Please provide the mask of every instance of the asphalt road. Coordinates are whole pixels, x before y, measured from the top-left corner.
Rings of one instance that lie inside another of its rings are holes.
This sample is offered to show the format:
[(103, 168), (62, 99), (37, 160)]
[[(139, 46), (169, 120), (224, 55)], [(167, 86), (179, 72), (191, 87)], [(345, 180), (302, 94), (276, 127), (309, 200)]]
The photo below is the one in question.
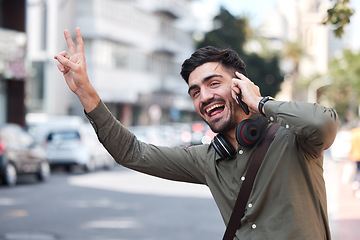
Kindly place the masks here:
[[(149, 240), (203, 240), (216, 240), (221, 239), (225, 228), (218, 210), (207, 188), (203, 186), (167, 181), (131, 171), (119, 166), (109, 171), (98, 171), (87, 174), (80, 172), (70, 174), (62, 171), (53, 172), (48, 183), (39, 183), (32, 176), (22, 177), (19, 184), (13, 188), (0, 186), (0, 240), (126, 240), (130, 239)], [(339, 162), (328, 159), (325, 161), (324, 172), (328, 193), (328, 206), (331, 230), (334, 240), (347, 240), (358, 239), (359, 234), (358, 227), (360, 217), (359, 206), (360, 201), (353, 196), (349, 174), (345, 167), (346, 162)]]
[(129, 239), (146, 240), (187, 240), (198, 239), (216, 240), (221, 239), (225, 228), (218, 210), (206, 187), (191, 184), (177, 183), (150, 177), (127, 170), (119, 166), (109, 171), (98, 171), (86, 174), (81, 172), (69, 174), (61, 171), (54, 172), (48, 183), (38, 183), (30, 176), (21, 178), (19, 184), (13, 188), (0, 187), (0, 240), (125, 240)]

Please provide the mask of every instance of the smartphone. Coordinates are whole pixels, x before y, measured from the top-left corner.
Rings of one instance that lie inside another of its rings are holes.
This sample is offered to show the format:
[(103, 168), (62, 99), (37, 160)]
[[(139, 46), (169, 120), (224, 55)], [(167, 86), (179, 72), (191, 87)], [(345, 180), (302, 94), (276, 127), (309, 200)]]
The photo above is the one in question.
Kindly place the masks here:
[(243, 101), (242, 102), (242, 98), (241, 93), (237, 95), (236, 98), (238, 102), (244, 111), (246, 115), (249, 115), (250, 112), (248, 107), (246, 103)]

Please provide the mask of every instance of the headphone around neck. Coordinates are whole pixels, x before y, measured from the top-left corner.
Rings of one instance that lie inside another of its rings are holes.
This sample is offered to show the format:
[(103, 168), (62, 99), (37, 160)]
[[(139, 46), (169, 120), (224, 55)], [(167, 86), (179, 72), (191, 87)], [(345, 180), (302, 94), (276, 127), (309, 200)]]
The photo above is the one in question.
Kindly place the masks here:
[[(260, 138), (262, 132), (268, 122), (267, 118), (260, 116), (255, 119), (246, 119), (241, 122), (237, 127), (236, 132), (236, 139), (239, 144), (244, 147), (251, 147), (255, 145)], [(236, 154), (236, 150), (226, 139), (220, 132), (214, 138), (211, 144), (215, 149), (218, 154), (223, 158), (231, 157)]]

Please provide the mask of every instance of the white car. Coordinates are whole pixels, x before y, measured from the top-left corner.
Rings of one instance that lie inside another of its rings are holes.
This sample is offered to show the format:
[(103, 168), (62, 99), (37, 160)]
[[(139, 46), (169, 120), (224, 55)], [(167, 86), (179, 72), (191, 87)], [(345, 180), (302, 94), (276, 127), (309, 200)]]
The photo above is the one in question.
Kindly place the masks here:
[(47, 153), (47, 157), (52, 167), (60, 166), (65, 167), (68, 172), (72, 171), (76, 165), (77, 166), (88, 172), (101, 168), (108, 169), (114, 166), (114, 161), (106, 150), (98, 140), (96, 134), (89, 124), (85, 124), (78, 128), (62, 128), (54, 129), (48, 132), (44, 145)]

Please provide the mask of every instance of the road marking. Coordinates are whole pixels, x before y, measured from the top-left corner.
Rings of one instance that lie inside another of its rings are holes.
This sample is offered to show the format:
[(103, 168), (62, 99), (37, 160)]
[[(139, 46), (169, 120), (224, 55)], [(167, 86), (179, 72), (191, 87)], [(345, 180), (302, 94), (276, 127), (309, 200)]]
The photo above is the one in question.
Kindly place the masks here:
[(95, 221), (87, 222), (89, 223), (84, 224), (82, 228), (97, 228), (116, 229), (137, 228), (140, 228), (140, 224), (138, 224), (135, 220), (128, 218), (115, 218), (113, 219), (107, 219)]
[(167, 180), (132, 171), (127, 171), (119, 172), (116, 171), (112, 172), (99, 172), (78, 176), (69, 177), (69, 183), (78, 186), (103, 189), (137, 194), (145, 194), (167, 196), (189, 197), (200, 198), (212, 198), (210, 191), (207, 186), (198, 184), (193, 184), (174, 181)]

